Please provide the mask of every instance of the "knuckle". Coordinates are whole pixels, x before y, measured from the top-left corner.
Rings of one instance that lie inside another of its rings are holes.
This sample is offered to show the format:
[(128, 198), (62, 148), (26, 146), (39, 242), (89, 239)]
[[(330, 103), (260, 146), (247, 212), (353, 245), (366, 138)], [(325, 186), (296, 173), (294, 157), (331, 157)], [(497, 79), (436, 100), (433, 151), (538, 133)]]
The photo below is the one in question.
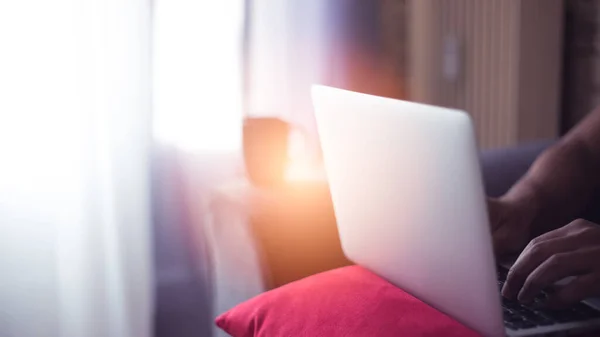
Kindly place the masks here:
[(598, 232), (596, 228), (591, 227), (587, 227), (580, 231), (580, 236), (588, 237), (589, 236), (594, 235)]
[(558, 254), (552, 255), (548, 260), (547, 262), (550, 268), (554, 268), (559, 267), (565, 264), (566, 262), (566, 255), (562, 253), (560, 253)]
[(550, 256), (550, 258), (548, 260), (548, 264), (550, 267), (554, 267), (559, 266), (562, 264), (564, 259), (562, 254), (557, 254)]
[(582, 228), (587, 227), (589, 226), (589, 222), (587, 220), (579, 218), (575, 220), (568, 225), (570, 227)]
[(542, 242), (538, 242), (540, 243), (534, 243), (530, 248), (530, 253), (532, 257), (536, 258), (540, 258), (544, 256), (546, 254), (547, 250), (547, 245)]
[(529, 246), (531, 247), (537, 245), (539, 245), (541, 242), (541, 238), (539, 237), (535, 237), (537, 238), (534, 238), (530, 241)]

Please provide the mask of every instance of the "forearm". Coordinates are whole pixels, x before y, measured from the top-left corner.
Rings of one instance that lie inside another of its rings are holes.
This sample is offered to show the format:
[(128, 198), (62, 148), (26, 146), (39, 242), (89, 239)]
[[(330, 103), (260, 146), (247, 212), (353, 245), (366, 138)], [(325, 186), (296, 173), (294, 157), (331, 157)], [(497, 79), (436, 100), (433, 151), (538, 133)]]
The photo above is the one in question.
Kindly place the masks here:
[(507, 194), (505, 198), (513, 199), (527, 207), (535, 214), (531, 230), (536, 235), (566, 224), (580, 214), (587, 205), (600, 179), (600, 172), (597, 167), (595, 157), (578, 137), (567, 137), (546, 151), (538, 158), (526, 174)]

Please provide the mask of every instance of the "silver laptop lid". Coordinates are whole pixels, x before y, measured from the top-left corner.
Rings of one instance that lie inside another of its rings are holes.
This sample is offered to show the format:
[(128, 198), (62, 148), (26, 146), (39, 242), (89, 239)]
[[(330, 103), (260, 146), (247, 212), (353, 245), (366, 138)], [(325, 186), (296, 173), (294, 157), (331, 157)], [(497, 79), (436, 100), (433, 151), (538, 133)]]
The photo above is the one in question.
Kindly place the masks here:
[(349, 259), (372, 270), (416, 297), (486, 336), (502, 336), (506, 332), (503, 324), (484, 194), (471, 120), (465, 112), (362, 94), (323, 86), (313, 86), (312, 92), (320, 138), (343, 250)]

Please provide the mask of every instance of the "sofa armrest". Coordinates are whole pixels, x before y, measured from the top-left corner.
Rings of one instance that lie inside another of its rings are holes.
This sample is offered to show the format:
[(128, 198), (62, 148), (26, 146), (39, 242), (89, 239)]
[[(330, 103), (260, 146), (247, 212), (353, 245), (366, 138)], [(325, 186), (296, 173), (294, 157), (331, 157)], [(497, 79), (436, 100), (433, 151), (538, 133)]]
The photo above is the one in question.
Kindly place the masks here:
[[(525, 173), (538, 156), (547, 148), (556, 142), (555, 140), (550, 140), (532, 143), (510, 148), (487, 151), (480, 155), (482, 172), (486, 194), (491, 197), (497, 197), (502, 195), (508, 191), (512, 185), (518, 181)], [(594, 194), (585, 212), (579, 216), (593, 222), (600, 224), (600, 188)]]
[(501, 196), (509, 190), (513, 184), (517, 182), (525, 173), (538, 156), (547, 148), (553, 144), (556, 140), (549, 140), (529, 143), (515, 147), (486, 151), (481, 154), (481, 166), (485, 190), (487, 195), (493, 197)]

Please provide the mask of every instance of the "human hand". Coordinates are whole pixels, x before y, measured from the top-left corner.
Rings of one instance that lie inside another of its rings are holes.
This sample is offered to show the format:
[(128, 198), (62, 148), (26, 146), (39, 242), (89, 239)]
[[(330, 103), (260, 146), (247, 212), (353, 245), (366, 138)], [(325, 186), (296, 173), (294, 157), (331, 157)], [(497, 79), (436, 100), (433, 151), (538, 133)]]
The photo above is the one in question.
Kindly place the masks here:
[(528, 204), (515, 201), (508, 198), (493, 199), (488, 197), (488, 211), (489, 215), (494, 247), (497, 257), (518, 253), (528, 242), (531, 236), (531, 225), (534, 217), (533, 210), (528, 208)]
[(577, 277), (567, 284), (556, 288), (546, 304), (552, 307), (564, 307), (578, 302), (586, 298), (600, 294), (600, 226), (580, 218), (563, 227), (544, 234), (532, 240), (524, 250), (508, 273), (507, 280), (502, 290), (502, 295), (510, 299), (517, 299), (522, 302), (530, 302), (540, 291), (569, 276)]

